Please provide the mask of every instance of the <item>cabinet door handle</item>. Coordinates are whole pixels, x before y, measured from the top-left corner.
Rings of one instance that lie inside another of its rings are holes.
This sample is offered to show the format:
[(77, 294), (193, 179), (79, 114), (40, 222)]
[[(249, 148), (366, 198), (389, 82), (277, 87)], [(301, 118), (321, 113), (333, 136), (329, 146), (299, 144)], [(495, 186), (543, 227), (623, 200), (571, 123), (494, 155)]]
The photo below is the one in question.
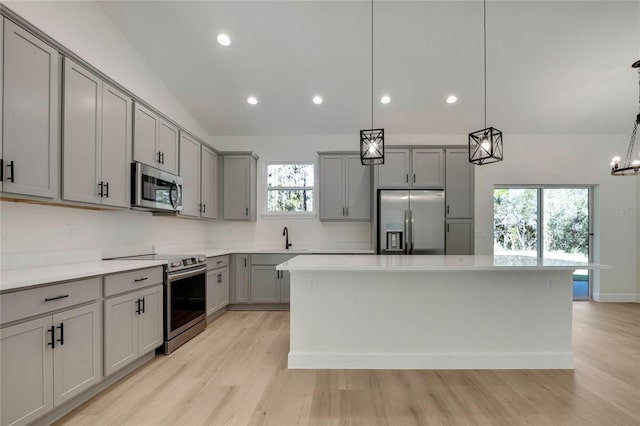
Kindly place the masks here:
[(245, 213), (247, 217), (249, 215), (249, 211), (248, 207), (245, 208), (246, 213)]
[(163, 152), (161, 152), (161, 163), (164, 164), (165, 164), (165, 153)]
[(3, 159), (0, 159), (0, 182), (2, 182), (4, 178), (4, 163)]
[(160, 165), (161, 163), (161, 153), (162, 152), (158, 151), (157, 156), (157, 161)]
[(450, 232), (450, 224), (447, 224), (446, 228), (446, 232)]
[(102, 198), (103, 196), (103, 183), (101, 180), (99, 184), (98, 183), (99, 189), (98, 196)]
[(201, 212), (206, 213), (206, 204), (202, 204), (203, 207), (203, 211)]
[(413, 183), (416, 183), (416, 175), (414, 172), (413, 177)]
[(450, 212), (450, 207), (451, 206), (447, 205), (446, 210), (447, 214), (451, 213)]
[(244, 266), (246, 269), (247, 265), (247, 258), (244, 258)]
[(134, 282), (139, 282), (144, 281), (148, 279), (148, 277), (144, 277), (142, 278), (134, 279)]
[(135, 303), (136, 305), (136, 314), (140, 315), (141, 313), (140, 305), (141, 303), (141, 299), (137, 299)]
[(406, 183), (410, 182), (409, 181), (409, 176), (410, 175), (406, 174)]
[(217, 279), (218, 277), (217, 282), (218, 283), (222, 283), (222, 274), (218, 274)]
[(47, 302), (61, 299), (69, 297), (69, 295), (61, 295), (59, 296), (58, 296), (50, 298), (45, 298), (45, 302)]
[(108, 182), (104, 184), (105, 190), (105, 197), (108, 198), (109, 196), (109, 184)]
[(59, 323), (61, 324), (57, 327), (60, 331), (60, 338), (56, 340), (61, 344), (59, 345), (64, 345), (64, 325), (63, 323)]
[(343, 207), (342, 210), (342, 216), (345, 216), (345, 207)]
[(12, 159), (7, 166), (11, 172), (11, 175), (7, 177), (7, 180), (13, 183), (14, 182), (15, 182), (14, 176), (15, 172), (14, 166), (14, 162)]
[(144, 313), (145, 313), (145, 298), (144, 296), (141, 300), (141, 312)]
[(50, 348), (54, 349), (55, 347), (55, 328), (56, 327), (52, 326), (46, 331), (50, 333), (51, 333), (51, 337), (50, 341), (47, 345), (52, 347)]

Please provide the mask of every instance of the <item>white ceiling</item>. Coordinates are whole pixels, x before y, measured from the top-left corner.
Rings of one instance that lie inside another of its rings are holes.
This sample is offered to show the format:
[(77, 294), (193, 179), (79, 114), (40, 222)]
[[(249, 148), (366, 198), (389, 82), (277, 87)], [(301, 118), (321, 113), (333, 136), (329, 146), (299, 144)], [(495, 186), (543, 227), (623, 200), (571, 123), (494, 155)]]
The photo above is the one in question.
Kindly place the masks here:
[[(153, 1), (106, 1), (99, 4), (191, 114), (212, 135), (350, 134), (371, 126), (370, 2), (364, 1)], [(487, 3), (488, 83), (488, 123), (510, 134), (601, 134), (630, 132), (638, 106), (637, 75), (629, 65), (640, 57), (640, 1), (492, 1)], [(474, 1), (375, 1), (375, 60), (375, 125), (392, 134), (463, 134), (483, 127), (482, 2)], [(215, 41), (219, 32), (229, 33), (233, 44), (225, 49)], [(458, 103), (450, 106), (444, 102), (448, 94), (458, 95)], [(251, 107), (245, 100), (250, 94), (259, 98), (259, 104)], [(383, 94), (391, 96), (392, 102), (384, 106), (378, 101)], [(310, 101), (318, 93), (325, 101), (319, 107)]]

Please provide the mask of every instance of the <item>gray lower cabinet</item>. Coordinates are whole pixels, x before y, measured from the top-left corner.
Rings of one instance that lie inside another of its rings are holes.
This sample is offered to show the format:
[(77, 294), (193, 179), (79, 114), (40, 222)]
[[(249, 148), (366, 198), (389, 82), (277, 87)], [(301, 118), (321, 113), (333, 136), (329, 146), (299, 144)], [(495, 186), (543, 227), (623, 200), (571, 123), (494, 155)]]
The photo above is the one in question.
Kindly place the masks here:
[(446, 221), (446, 231), (445, 235), (446, 243), (446, 255), (472, 255), (474, 252), (474, 242), (473, 219), (454, 219)]
[(59, 141), (60, 128), (59, 53), (53, 48), (7, 19), (3, 18), (2, 83), (2, 135), (0, 146), (2, 153), (3, 180), (0, 189), (4, 192), (52, 198), (57, 197), (58, 185)]
[(223, 159), (223, 212), (225, 220), (244, 220), (255, 221), (257, 213), (257, 157), (250, 153), (245, 153), (235, 154), (225, 153)]
[(280, 288), (279, 271), (276, 271), (275, 266), (251, 266), (251, 303), (281, 303), (280, 292)]
[[(29, 423), (53, 408), (79, 394), (101, 380), (100, 310), (98, 302), (71, 309), (48, 316), (0, 329), (1, 399), (1, 425), (20, 425)], [(29, 301), (26, 305), (34, 305)]]
[(93, 203), (121, 207), (130, 207), (130, 179), (132, 112), (132, 100), (84, 68), (65, 57), (64, 64), (64, 89), (63, 188), (62, 195), (65, 200)]
[(163, 288), (161, 284), (148, 288), (105, 299), (104, 303), (105, 333), (104, 339), (105, 363), (105, 377), (111, 374), (161, 345), (163, 341)]
[(320, 220), (361, 221), (371, 220), (371, 167), (362, 166), (359, 155), (320, 153)]
[(286, 271), (279, 271), (275, 269), (277, 265), (295, 256), (296, 255), (274, 254), (257, 254), (251, 256), (251, 274), (250, 278), (251, 286), (251, 303), (275, 303), (279, 304), (284, 303), (289, 303), (290, 285), (289, 273)]
[(250, 303), (250, 289), (249, 285), (250, 267), (250, 256), (246, 254), (235, 254), (231, 256), (230, 299), (230, 304), (246, 304)]
[(230, 300), (229, 295), (229, 256), (219, 256), (209, 258), (207, 262), (208, 268), (206, 280), (207, 284), (206, 291), (206, 304), (207, 316), (211, 315), (223, 309), (228, 305)]

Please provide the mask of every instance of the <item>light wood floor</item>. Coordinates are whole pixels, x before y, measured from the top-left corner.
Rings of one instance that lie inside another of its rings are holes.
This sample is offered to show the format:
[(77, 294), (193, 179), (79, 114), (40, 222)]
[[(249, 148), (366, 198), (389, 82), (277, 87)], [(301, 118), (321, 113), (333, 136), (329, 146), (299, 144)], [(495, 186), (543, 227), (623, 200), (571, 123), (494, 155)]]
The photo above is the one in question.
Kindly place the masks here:
[(287, 370), (289, 312), (228, 312), (210, 325), (206, 331), (170, 356), (161, 356), (62, 419), (58, 424), (111, 425), (385, 425), (640, 425), (640, 304), (618, 304), (575, 302), (574, 307), (574, 326), (575, 370), (446, 370), (437, 371), (375, 370)]

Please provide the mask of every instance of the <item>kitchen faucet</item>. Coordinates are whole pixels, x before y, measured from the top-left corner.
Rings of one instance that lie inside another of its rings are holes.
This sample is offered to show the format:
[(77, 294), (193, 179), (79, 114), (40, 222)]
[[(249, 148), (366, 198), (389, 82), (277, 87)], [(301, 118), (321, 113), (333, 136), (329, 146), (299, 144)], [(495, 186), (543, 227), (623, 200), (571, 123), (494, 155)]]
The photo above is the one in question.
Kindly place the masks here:
[(292, 245), (293, 244), (289, 242), (289, 237), (288, 228), (285, 226), (283, 230), (283, 236), (286, 236), (285, 243), (285, 249), (287, 249), (288, 250)]

